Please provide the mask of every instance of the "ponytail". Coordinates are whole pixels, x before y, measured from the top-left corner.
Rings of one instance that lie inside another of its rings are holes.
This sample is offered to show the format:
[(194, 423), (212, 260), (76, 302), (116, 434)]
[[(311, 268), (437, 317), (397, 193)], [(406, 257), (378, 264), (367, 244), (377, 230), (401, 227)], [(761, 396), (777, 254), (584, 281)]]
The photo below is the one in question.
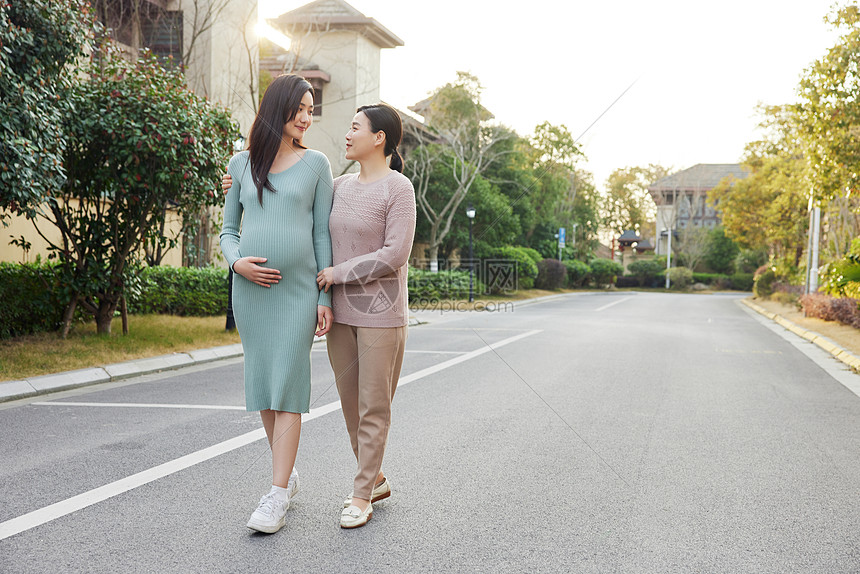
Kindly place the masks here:
[(390, 164), (390, 169), (401, 173), (403, 172), (404, 164), (403, 160), (399, 152), (396, 147), (392, 150)]

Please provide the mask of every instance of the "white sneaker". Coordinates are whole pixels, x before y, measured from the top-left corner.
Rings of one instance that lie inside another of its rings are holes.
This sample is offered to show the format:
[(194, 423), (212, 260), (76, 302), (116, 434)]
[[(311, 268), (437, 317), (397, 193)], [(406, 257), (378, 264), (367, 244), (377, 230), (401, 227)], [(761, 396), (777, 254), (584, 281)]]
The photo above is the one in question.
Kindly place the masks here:
[(299, 491), (299, 479), (297, 471), (294, 465), (288, 482), (287, 491), (287, 497), (290, 501)]
[(274, 533), (281, 529), (284, 525), (286, 512), (289, 506), (289, 499), (282, 501), (277, 500), (272, 493), (268, 493), (261, 498), (258, 508), (253, 513), (247, 525), (248, 528), (261, 532), (268, 533)]

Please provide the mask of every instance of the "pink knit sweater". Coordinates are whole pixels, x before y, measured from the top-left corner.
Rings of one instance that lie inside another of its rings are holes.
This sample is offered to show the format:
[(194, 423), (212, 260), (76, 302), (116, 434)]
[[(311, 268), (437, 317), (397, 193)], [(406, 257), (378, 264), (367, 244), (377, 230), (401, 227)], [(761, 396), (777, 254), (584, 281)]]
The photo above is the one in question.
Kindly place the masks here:
[(333, 204), (329, 221), (334, 269), (332, 308), (335, 322), (359, 327), (398, 327), (408, 324), (408, 303), (407, 284), (408, 262), (414, 236), (416, 220), (416, 207), (414, 189), (409, 179), (400, 173), (393, 171), (382, 179), (369, 184), (359, 183), (357, 174), (346, 174), (335, 179)]

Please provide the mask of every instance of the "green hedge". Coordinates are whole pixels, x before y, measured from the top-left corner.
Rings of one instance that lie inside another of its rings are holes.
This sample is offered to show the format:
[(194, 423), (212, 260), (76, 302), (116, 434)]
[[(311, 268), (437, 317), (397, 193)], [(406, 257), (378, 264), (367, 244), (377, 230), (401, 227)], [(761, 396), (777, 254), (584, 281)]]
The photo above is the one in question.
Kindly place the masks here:
[(505, 289), (512, 286), (516, 289), (531, 289), (534, 285), (534, 280), (538, 274), (538, 270), (535, 258), (540, 255), (533, 249), (515, 246), (492, 247), (485, 243), (480, 243), (475, 250), (475, 257), (481, 259), (483, 263), (478, 270), (482, 280), (488, 285), (488, 289), (493, 293), (497, 294), (503, 291), (496, 282), (497, 277), (484, 278), (483, 274), (508, 264), (516, 266), (516, 285), (511, 285), (503, 281)]
[(228, 285), (228, 269), (212, 266), (200, 268), (161, 266), (144, 268), (140, 275), (140, 290), (127, 296), (129, 312), (137, 314), (168, 314), (184, 316), (215, 316), (225, 314), (227, 309)]
[[(410, 267), (408, 273), (408, 291), (410, 303), (423, 303), (441, 300), (467, 299), (469, 294), (470, 278), (469, 272), (461, 270), (440, 271), (435, 273)], [(484, 292), (482, 284), (476, 274), (473, 278), (473, 294), (478, 295)]]
[(534, 282), (534, 286), (539, 289), (552, 290), (563, 288), (567, 285), (567, 267), (559, 260), (547, 258), (538, 263), (538, 275)]
[[(138, 314), (149, 313), (195, 316), (221, 315), (226, 313), (227, 303), (227, 270), (219, 267), (195, 268), (179, 268), (167, 266), (145, 268), (141, 271), (135, 286), (127, 295), (129, 312)], [(55, 331), (61, 326), (63, 312), (69, 297), (61, 284), (56, 264), (39, 262), (31, 264), (0, 263), (0, 340), (38, 332)]]
[(32, 333), (57, 330), (61, 322), (65, 303), (62, 299), (62, 291), (59, 285), (57, 269), (55, 264), (38, 262), (30, 264), (0, 263), (0, 340)]

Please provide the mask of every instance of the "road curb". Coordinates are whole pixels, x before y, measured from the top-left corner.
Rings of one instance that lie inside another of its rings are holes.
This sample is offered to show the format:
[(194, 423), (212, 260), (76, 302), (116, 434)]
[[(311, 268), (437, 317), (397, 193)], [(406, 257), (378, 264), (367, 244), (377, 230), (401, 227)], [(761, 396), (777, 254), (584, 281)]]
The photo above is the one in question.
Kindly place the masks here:
[[(86, 386), (117, 381), (133, 377), (208, 363), (219, 360), (235, 358), (244, 356), (241, 343), (195, 350), (184, 353), (176, 353), (154, 357), (149, 357), (103, 366), (32, 377), (22, 380), (0, 381), (0, 403)], [(410, 317), (409, 326), (415, 326), (423, 323), (414, 317)], [(314, 337), (314, 343), (325, 341), (324, 337)]]
[(860, 358), (844, 348), (827, 338), (813, 331), (804, 329), (800, 326), (780, 315), (768, 311), (764, 308), (748, 299), (741, 299), (740, 301), (749, 308), (779, 324), (789, 331), (816, 345), (856, 371), (860, 372)]
[(242, 344), (234, 344), (212, 348), (139, 359), (103, 366), (38, 376), (22, 380), (0, 382), (0, 402), (4, 402), (101, 383), (112, 382), (136, 376), (177, 369), (188, 366), (196, 365), (218, 360), (243, 356)]

